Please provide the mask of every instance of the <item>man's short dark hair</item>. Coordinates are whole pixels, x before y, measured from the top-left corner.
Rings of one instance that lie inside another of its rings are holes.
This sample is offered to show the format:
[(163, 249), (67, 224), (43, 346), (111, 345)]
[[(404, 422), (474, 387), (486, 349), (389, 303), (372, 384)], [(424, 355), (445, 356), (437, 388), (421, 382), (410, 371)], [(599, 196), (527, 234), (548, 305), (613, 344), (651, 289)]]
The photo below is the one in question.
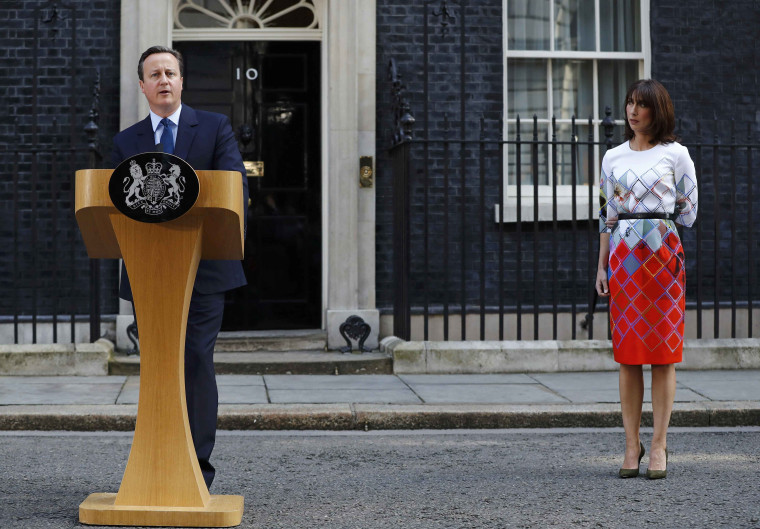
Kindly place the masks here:
[(140, 81), (144, 81), (143, 74), (143, 65), (146, 58), (151, 55), (159, 53), (168, 53), (174, 56), (178, 60), (180, 77), (184, 77), (184, 68), (182, 55), (179, 51), (163, 46), (152, 46), (143, 52), (139, 60), (137, 71), (138, 71), (138, 77)]

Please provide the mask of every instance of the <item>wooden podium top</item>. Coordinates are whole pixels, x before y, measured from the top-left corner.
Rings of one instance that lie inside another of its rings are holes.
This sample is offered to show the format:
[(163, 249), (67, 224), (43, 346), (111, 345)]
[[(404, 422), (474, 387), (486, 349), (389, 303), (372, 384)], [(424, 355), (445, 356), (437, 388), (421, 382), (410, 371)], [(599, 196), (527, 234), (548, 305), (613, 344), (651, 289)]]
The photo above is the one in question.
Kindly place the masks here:
[[(242, 181), (239, 171), (196, 171), (200, 184), (200, 193), (196, 204), (185, 216), (203, 216), (202, 259), (219, 259), (242, 260), (244, 243), (244, 214), (242, 194)], [(89, 169), (76, 171), (75, 214), (90, 258), (121, 258), (121, 252), (109, 216), (121, 214), (114, 205), (109, 195), (109, 182), (113, 169)], [(177, 221), (169, 221), (157, 225), (171, 229)]]

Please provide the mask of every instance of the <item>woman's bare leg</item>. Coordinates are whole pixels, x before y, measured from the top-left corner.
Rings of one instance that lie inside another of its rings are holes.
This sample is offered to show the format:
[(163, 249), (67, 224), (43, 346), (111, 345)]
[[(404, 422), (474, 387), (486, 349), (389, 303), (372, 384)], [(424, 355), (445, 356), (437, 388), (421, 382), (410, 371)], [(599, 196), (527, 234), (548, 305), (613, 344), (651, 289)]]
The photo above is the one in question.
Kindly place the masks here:
[(644, 384), (642, 366), (620, 364), (619, 383), (621, 405), (626, 441), (625, 457), (622, 468), (637, 468), (640, 451), (640, 438), (639, 433), (641, 420), (644, 391)]
[(652, 365), (652, 396), (653, 418), (653, 437), (650, 451), (649, 470), (666, 470), (665, 449), (667, 445), (667, 432), (674, 401), (676, 386), (676, 380), (675, 363), (665, 365)]

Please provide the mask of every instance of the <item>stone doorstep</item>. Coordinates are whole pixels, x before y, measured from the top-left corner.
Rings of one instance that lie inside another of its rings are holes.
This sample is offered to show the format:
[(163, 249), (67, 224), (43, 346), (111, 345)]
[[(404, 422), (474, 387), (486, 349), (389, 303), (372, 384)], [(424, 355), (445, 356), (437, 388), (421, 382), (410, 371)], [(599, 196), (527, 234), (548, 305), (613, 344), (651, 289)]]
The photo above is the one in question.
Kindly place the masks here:
[(102, 338), (93, 343), (62, 344), (0, 345), (0, 375), (22, 376), (26, 375), (39, 376), (52, 376), (67, 375), (88, 376), (107, 375), (109, 359), (113, 353), (114, 347), (113, 343), (106, 339)]
[[(217, 374), (352, 374), (393, 374), (392, 359), (389, 354), (375, 351), (361, 354), (346, 354), (333, 352), (311, 351), (258, 351), (256, 352), (215, 352), (215, 369)], [(139, 375), (139, 356), (114, 355), (109, 363), (109, 375)]]
[(218, 337), (215, 348), (215, 352), (244, 352), (265, 351), (269, 352), (282, 351), (325, 351), (327, 346), (327, 332), (319, 329), (313, 330), (301, 330), (253, 331), (229, 332), (221, 332)]
[[(218, 429), (225, 430), (324, 430), (329, 431), (354, 430), (458, 429), (547, 428), (566, 427), (621, 427), (620, 408), (615, 404), (479, 405), (461, 404), (431, 405), (328, 404), (264, 404), (258, 405), (220, 405)], [(0, 407), (0, 430), (130, 431), (134, 429), (137, 405), (43, 406), (18, 405)], [(721, 427), (760, 426), (760, 402), (708, 402), (704, 403), (675, 403), (671, 419), (671, 426), (688, 427)], [(652, 426), (651, 406), (645, 406), (642, 418), (643, 426)]]
[[(380, 350), (392, 355), (394, 374), (458, 374), (593, 371), (616, 370), (618, 365), (613, 358), (611, 344), (605, 340), (547, 341), (460, 341), (440, 342), (404, 341), (391, 335), (380, 342)], [(683, 362), (679, 365), (680, 369), (706, 370), (713, 369), (760, 369), (760, 339), (717, 339), (685, 340)]]
[[(221, 332), (215, 345), (215, 367), (218, 374), (392, 374), (392, 359), (389, 354), (378, 352), (355, 354), (344, 354), (333, 351), (327, 352), (327, 332), (319, 329), (296, 330)], [(139, 356), (114, 355), (109, 364), (109, 375), (139, 375)]]

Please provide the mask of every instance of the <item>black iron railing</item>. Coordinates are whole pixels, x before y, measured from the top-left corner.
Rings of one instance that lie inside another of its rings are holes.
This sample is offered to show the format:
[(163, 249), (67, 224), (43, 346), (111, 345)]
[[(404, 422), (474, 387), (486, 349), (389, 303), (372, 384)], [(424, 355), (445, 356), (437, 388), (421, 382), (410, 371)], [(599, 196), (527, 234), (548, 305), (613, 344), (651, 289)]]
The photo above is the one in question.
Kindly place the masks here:
[[(506, 315), (511, 315), (517, 326), (512, 335), (523, 340), (522, 317), (533, 317), (533, 340), (550, 317), (552, 338), (567, 334), (573, 339), (594, 337), (592, 314), (597, 301), (593, 288), (598, 256), (598, 163), (607, 148), (620, 143), (610, 112), (600, 126), (601, 141), (594, 141), (594, 123), (584, 121), (590, 134), (585, 139), (578, 136), (578, 123), (573, 119), (569, 137), (558, 137), (556, 123), (551, 124), (549, 137), (541, 138), (537, 117), (526, 127), (517, 120), (512, 138), (500, 138), (504, 123), (493, 123), (490, 130), (481, 118), (479, 139), (463, 139), (445, 123), (446, 139), (412, 139), (413, 119), (401, 93), (397, 94), (397, 108), (403, 109), (395, 137), (398, 142), (390, 151), (393, 171), (394, 283), (394, 334), (406, 339), (412, 339), (412, 316), (421, 316), (421, 330), (413, 338), (429, 339), (431, 316), (441, 316), (443, 340), (484, 340), (487, 317), (498, 317), (498, 339), (504, 339)], [(753, 309), (757, 304), (754, 286), (757, 274), (754, 206), (753, 179), (758, 172), (756, 152), (760, 146), (751, 136), (751, 125), (747, 125), (746, 140), (738, 141), (733, 123), (726, 135), (719, 134), (720, 123), (715, 123), (713, 139), (705, 141), (700, 124), (694, 134), (683, 140), (695, 162), (700, 195), (698, 220), (693, 230), (679, 228), (687, 258), (687, 309), (696, 311), (696, 337), (708, 337), (702, 323), (704, 310), (713, 310), (713, 330), (710, 337), (721, 337), (719, 309), (730, 310), (730, 337), (737, 337), (737, 322), (747, 326), (742, 335), (753, 337)], [(560, 180), (569, 192), (569, 215), (558, 215)], [(561, 333), (558, 324), (561, 314), (569, 314), (571, 331)], [(459, 315), (458, 333), (450, 330), (451, 315)], [(505, 202), (505, 176), (515, 193)], [(513, 209), (513, 218), (507, 219), (505, 204)], [(599, 303), (599, 310), (606, 317), (606, 303)], [(577, 162), (583, 153), (586, 161), (583, 167)], [(546, 203), (539, 199), (544, 192)]]
[[(88, 138), (89, 156), (81, 141), (75, 140), (68, 146), (49, 142), (22, 143), (6, 146), (0, 153), (5, 181), (12, 182), (12, 195), (9, 206), (2, 214), (7, 233), (3, 239), (12, 243), (0, 249), (9, 272), (0, 284), (0, 325), (12, 324), (13, 343), (81, 341), (82, 337), (77, 335), (76, 322), (89, 321), (89, 337), (94, 340), (101, 336), (100, 285), (100, 261), (87, 259), (74, 214), (75, 193), (74, 170), (85, 167), (101, 167), (101, 159), (98, 144), (98, 117), (99, 75), (93, 89), (94, 100), (85, 132)], [(51, 138), (59, 137), (57, 120), (52, 118), (46, 131)], [(44, 337), (40, 337), (40, 325), (50, 326)], [(59, 335), (63, 323), (69, 330), (64, 337)]]
[[(384, 42), (378, 53), (387, 58), (393, 120), (387, 164), (393, 177), (393, 277), (391, 286), (382, 261), (378, 267), (378, 297), (381, 305), (393, 305), (394, 333), (403, 338), (442, 337), (446, 340), (482, 339), (486, 336), (536, 339), (540, 336), (577, 338), (609, 335), (609, 326), (597, 318), (595, 334), (593, 315), (595, 306), (606, 317), (606, 303), (597, 303), (592, 287), (598, 260), (598, 173), (603, 152), (622, 141), (622, 121), (615, 122), (609, 112), (602, 121), (579, 119), (537, 119), (500, 121), (504, 97), (527, 96), (528, 102), (513, 107), (546, 109), (541, 83), (520, 85), (521, 75), (504, 77), (503, 29), (492, 25), (493, 5), (467, 1), (424, 0), (400, 11), (397, 20), (405, 25), (406, 42)], [(677, 128), (696, 165), (700, 194), (700, 209), (695, 229), (680, 230), (686, 255), (687, 317), (696, 317), (697, 336), (752, 336), (756, 290), (758, 242), (754, 234), (758, 198), (753, 192), (753, 178), (759, 173), (755, 122), (736, 125), (727, 120), (703, 127), (689, 120)], [(378, 154), (378, 201), (387, 197), (382, 177), (384, 154)], [(392, 245), (384, 231), (384, 212), (379, 210), (379, 247)], [(393, 56), (410, 76), (408, 97)], [(606, 79), (599, 85), (628, 85), (629, 81)], [(708, 311), (713, 309), (711, 334), (707, 328)], [(561, 109), (563, 118), (573, 110)], [(580, 104), (567, 101), (572, 109)]]
[[(0, 185), (5, 193), (0, 211), (0, 331), (3, 341), (16, 343), (79, 342), (87, 336), (81, 324), (89, 322), (89, 339), (96, 340), (101, 335), (101, 261), (88, 260), (74, 216), (75, 193), (74, 173), (77, 169), (102, 166), (99, 144), (100, 71), (86, 66), (81, 52), (81, 30), (79, 13), (75, 6), (53, 2), (37, 4), (32, 11), (33, 26), (28, 35), (29, 59), (21, 61), (28, 66), (29, 78), (22, 95), (14, 95), (14, 101), (21, 102), (5, 109), (10, 119), (4, 123), (0, 141)], [(92, 102), (88, 115), (82, 115), (84, 78), (95, 73), (92, 85)], [(10, 95), (21, 93), (11, 89)]]

